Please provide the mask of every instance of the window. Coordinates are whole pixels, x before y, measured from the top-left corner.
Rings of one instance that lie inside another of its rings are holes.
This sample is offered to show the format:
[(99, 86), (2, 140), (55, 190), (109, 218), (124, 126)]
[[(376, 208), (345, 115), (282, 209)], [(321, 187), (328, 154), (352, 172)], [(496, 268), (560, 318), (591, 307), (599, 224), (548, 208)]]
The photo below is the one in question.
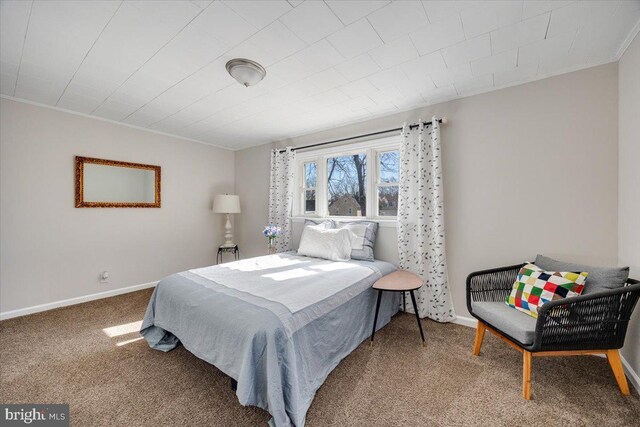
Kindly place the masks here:
[(303, 210), (305, 214), (310, 213), (316, 213), (316, 194), (317, 172), (317, 166), (315, 161), (303, 163), (303, 170), (304, 182), (303, 184), (304, 206)]
[(331, 157), (327, 159), (327, 210), (330, 216), (366, 216), (367, 205), (366, 200), (366, 154), (360, 153), (350, 155), (337, 157)]
[(299, 190), (295, 194), (294, 215), (318, 217), (338, 217), (395, 219), (398, 210), (399, 170), (399, 144), (397, 136), (378, 140), (352, 144), (348, 146), (326, 148), (313, 151), (302, 151), (297, 154), (298, 168), (297, 180)]
[(378, 170), (376, 186), (378, 216), (397, 216), (398, 206), (399, 178), (399, 150), (378, 152), (378, 160), (377, 164)]

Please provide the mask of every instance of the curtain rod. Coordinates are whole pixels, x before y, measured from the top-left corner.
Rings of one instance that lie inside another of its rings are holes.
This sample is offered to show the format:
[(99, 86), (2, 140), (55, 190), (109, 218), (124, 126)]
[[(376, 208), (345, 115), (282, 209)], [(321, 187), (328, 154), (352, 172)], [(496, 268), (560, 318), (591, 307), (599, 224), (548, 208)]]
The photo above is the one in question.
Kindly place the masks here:
[[(404, 128), (399, 127), (366, 134), (363, 134), (349, 137), (325, 142), (296, 147), (291, 147), (292, 150), (298, 150), (312, 148), (342, 142), (373, 136), (379, 135), (387, 133), (400, 131)], [(445, 116), (441, 119), (437, 119), (437, 123), (447, 124), (448, 120)], [(409, 125), (410, 130), (419, 127), (419, 123), (414, 124)], [(423, 122), (423, 125), (427, 126), (433, 123), (429, 121), (427, 122)], [(286, 151), (286, 149), (279, 149), (280, 154), (281, 153)]]

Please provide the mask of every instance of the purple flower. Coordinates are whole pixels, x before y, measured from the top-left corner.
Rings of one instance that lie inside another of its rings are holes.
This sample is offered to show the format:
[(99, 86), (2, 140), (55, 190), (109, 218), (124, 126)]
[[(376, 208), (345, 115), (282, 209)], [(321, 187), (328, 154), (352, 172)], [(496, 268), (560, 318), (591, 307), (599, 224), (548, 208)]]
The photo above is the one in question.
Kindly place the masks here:
[(281, 228), (271, 225), (266, 225), (262, 233), (266, 238), (271, 239), (269, 240), (274, 239), (281, 234)]

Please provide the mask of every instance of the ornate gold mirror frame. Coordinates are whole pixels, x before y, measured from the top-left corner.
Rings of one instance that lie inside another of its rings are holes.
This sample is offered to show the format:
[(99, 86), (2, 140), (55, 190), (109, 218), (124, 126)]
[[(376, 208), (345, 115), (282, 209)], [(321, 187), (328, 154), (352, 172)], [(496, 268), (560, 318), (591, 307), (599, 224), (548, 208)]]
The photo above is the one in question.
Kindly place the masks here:
[[(75, 158), (75, 208), (161, 208), (161, 167), (152, 165), (134, 163), (102, 159), (77, 156)], [(99, 165), (139, 169), (150, 170), (155, 172), (155, 198), (154, 202), (140, 202), (88, 201), (84, 200), (84, 164), (95, 164)]]

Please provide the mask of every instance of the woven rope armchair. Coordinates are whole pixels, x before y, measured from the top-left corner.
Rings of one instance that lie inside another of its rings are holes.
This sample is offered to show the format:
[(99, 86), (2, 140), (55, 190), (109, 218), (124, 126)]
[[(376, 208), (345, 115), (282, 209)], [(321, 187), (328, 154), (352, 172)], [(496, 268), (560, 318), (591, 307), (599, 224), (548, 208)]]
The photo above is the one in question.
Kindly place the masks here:
[(601, 354), (606, 355), (622, 394), (629, 395), (629, 389), (620, 358), (619, 349), (623, 346), (628, 325), (631, 315), (640, 295), (640, 281), (629, 278), (624, 287), (549, 302), (543, 305), (539, 311), (537, 319), (525, 319), (535, 323), (535, 329), (530, 331), (532, 338), (519, 340), (502, 330), (478, 310), (478, 303), (485, 302), (501, 303), (510, 310), (516, 311), (508, 307), (504, 303), (512, 288), (515, 278), (524, 264), (510, 266), (475, 272), (468, 276), (466, 289), (468, 310), (478, 321), (473, 354), (479, 355), (485, 331), (488, 330), (517, 350), (523, 353), (523, 397), (528, 400), (530, 396), (531, 364), (532, 357)]

